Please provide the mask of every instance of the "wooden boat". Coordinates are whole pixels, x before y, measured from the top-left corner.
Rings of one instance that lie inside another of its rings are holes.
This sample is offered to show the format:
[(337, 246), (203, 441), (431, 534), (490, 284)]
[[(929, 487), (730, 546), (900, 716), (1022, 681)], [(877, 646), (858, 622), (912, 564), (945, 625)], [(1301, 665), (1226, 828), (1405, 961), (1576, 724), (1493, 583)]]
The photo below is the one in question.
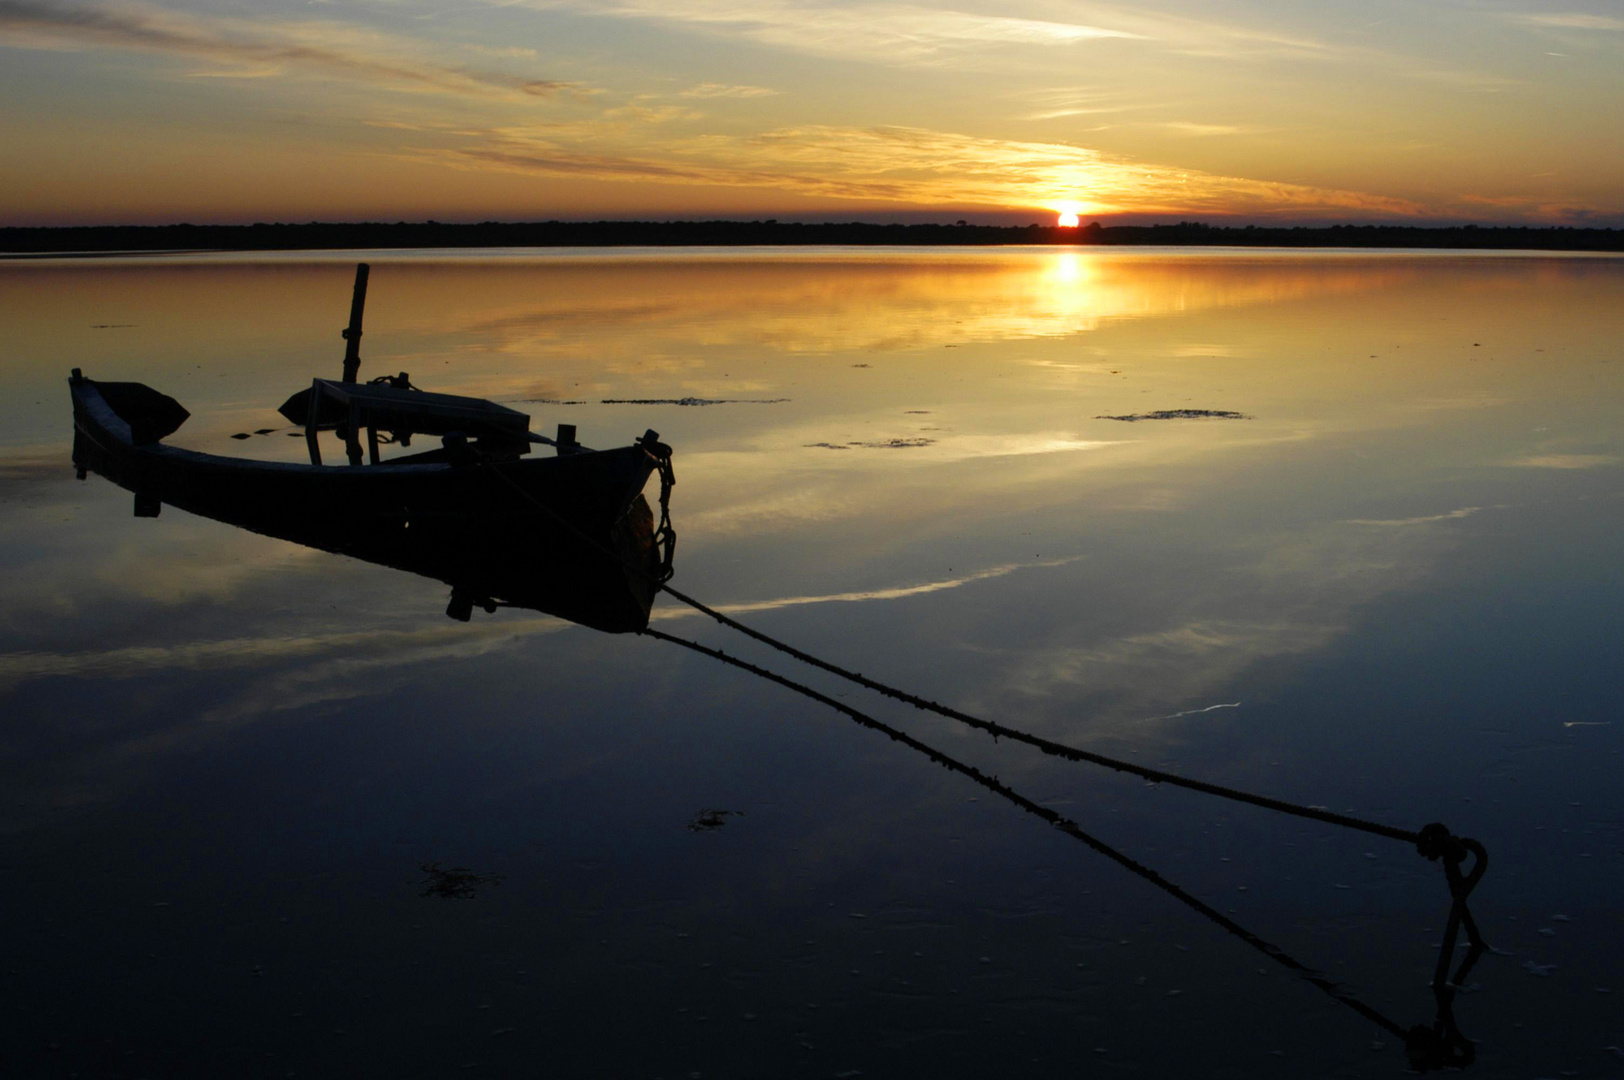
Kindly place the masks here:
[[(311, 464), (250, 460), (191, 451), (162, 443), (189, 415), (176, 401), (140, 383), (97, 382), (75, 368), (69, 381), (75, 427), (73, 457), (81, 479), (92, 471), (135, 493), (135, 516), (156, 516), (164, 504), (271, 536), (436, 578), (453, 586), (448, 615), (466, 620), (475, 606), (521, 605), (615, 633), (643, 629), (657, 585), (669, 576), (674, 538), (667, 515), (672, 453), (651, 430), (626, 447), (594, 451), (577, 444), (572, 425), (561, 425), (556, 440), (528, 432), (528, 416), (488, 401), (415, 391), (405, 376), (357, 384), (347, 361), (345, 381), (318, 380), (282, 407), (305, 421)], [(380, 461), (380, 432), (386, 441), (404, 445), (413, 435), (441, 435), (441, 447)], [(321, 465), (317, 436), (336, 429), (349, 451), (349, 465)], [(662, 521), (657, 531), (642, 491), (652, 475), (660, 473)], [(553, 445), (557, 456), (530, 456), (534, 444)], [(366, 432), (370, 463), (360, 464), (361, 432)], [(352, 348), (359, 335), (359, 310), (352, 311)]]

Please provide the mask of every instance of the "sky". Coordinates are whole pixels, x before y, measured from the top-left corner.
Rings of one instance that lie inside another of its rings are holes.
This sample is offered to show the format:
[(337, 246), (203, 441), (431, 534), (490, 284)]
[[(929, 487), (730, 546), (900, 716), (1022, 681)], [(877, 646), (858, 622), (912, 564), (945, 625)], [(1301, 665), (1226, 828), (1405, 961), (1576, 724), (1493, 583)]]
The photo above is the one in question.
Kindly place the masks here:
[(1501, 0), (1169, 0), (1119, 4), (1046, 0), (842, 0), (164, 0), (0, 0), (0, 225), (359, 220), (740, 219), (1053, 223), (1066, 210), (1106, 224), (1188, 220), (1241, 224), (1363, 222), (1624, 225), (1624, 2)]

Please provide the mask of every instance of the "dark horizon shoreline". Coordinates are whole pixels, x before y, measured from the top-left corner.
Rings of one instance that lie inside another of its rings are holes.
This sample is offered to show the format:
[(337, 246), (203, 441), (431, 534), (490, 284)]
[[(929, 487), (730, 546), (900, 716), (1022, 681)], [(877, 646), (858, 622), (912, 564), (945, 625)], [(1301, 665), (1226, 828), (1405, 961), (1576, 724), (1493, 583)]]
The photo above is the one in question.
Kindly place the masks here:
[(1190, 221), (1160, 225), (1004, 226), (957, 224), (782, 223), (772, 219), (761, 221), (618, 221), (449, 224), (436, 221), (227, 225), (157, 225), (0, 227), (0, 258), (177, 252), (406, 249), (423, 248), (815, 246), (1171, 246), (1595, 251), (1624, 252), (1624, 229), (1574, 227), (1337, 225), (1331, 226), (1216, 226)]

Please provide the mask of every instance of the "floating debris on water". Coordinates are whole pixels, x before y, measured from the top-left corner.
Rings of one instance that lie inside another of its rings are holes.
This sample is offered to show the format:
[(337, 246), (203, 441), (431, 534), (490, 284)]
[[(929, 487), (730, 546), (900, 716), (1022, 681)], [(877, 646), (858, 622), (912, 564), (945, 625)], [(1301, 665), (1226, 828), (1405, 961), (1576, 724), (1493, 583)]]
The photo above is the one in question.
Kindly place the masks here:
[(600, 404), (665, 405), (692, 406), (703, 406), (727, 404), (771, 404), (789, 402), (790, 398), (760, 399), (708, 399), (692, 397), (652, 399), (602, 399)]
[(466, 867), (442, 868), (438, 862), (421, 864), (420, 869), (428, 875), (421, 884), (425, 885), (419, 895), (425, 897), (437, 897), (443, 899), (474, 899), (480, 886), (500, 884), (501, 875), (476, 873)]
[(1145, 420), (1196, 419), (1218, 418), (1227, 419), (1250, 419), (1254, 417), (1234, 411), (1198, 409), (1172, 409), (1133, 414), (1113, 415), (1099, 415), (1094, 418), (1130, 422), (1136, 422)]
[(843, 450), (853, 447), (877, 449), (892, 448), (916, 448), (934, 444), (937, 440), (927, 437), (910, 437), (876, 441), (853, 441), (843, 444), (824, 442), (804, 444), (807, 448), (820, 448), (836, 450)]
[(692, 832), (707, 832), (719, 829), (726, 823), (725, 818), (732, 816), (744, 816), (744, 812), (721, 809), (701, 809), (687, 824), (688, 830)]

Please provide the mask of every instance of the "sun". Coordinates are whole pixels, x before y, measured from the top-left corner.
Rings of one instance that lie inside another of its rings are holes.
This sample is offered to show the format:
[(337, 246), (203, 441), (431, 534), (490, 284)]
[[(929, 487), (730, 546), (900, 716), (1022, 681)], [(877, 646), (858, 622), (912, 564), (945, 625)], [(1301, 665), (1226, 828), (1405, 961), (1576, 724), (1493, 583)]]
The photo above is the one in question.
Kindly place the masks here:
[(1051, 208), (1058, 214), (1057, 225), (1063, 228), (1077, 228), (1080, 223), (1080, 214), (1086, 209), (1085, 205), (1076, 201), (1067, 200), (1049, 204)]

